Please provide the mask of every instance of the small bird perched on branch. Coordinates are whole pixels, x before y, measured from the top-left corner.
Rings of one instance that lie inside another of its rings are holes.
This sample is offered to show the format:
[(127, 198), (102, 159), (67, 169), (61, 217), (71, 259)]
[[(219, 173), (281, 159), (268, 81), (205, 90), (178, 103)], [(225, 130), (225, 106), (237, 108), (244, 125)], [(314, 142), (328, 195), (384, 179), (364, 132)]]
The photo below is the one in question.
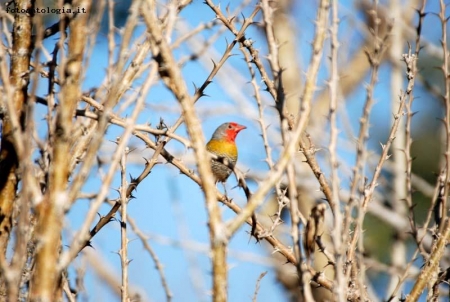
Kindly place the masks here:
[[(224, 183), (232, 172), (237, 161), (238, 157), (238, 150), (235, 141), (237, 134), (242, 130), (247, 128), (245, 126), (232, 122), (221, 124), (214, 132), (212, 137), (205, 147), (214, 157), (211, 162), (211, 167), (216, 183), (220, 182)], [(246, 184), (245, 179), (241, 176), (236, 175), (240, 187), (244, 190), (247, 200), (250, 200), (251, 194), (249, 189)], [(251, 236), (253, 236), (259, 241), (256, 233), (257, 223), (255, 212), (252, 215), (252, 223)]]
[(232, 122), (228, 122), (221, 125), (216, 129), (212, 137), (206, 146), (208, 151), (218, 158), (213, 159), (211, 165), (212, 171), (215, 178), (215, 183), (220, 182), (224, 183), (232, 172), (232, 169), (236, 164), (238, 157), (238, 150), (235, 141), (237, 134), (242, 130), (247, 128), (245, 126)]

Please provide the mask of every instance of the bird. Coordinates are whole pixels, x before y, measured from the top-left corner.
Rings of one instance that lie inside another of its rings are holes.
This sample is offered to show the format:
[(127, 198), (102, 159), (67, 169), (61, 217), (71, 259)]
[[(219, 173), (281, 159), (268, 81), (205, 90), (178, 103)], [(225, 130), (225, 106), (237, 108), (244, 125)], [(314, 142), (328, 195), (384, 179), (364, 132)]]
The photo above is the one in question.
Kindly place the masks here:
[[(233, 171), (233, 170), (238, 158), (238, 149), (235, 142), (236, 137), (239, 132), (247, 128), (247, 127), (234, 122), (228, 122), (222, 124), (216, 129), (206, 147), (207, 150), (214, 156), (211, 160), (211, 168), (215, 179), (215, 183), (222, 182), (225, 193), (225, 197), (227, 195), (226, 191), (225, 182)], [(252, 212), (251, 236), (254, 236), (258, 242), (259, 238), (256, 233), (257, 223), (256, 214)], [(243, 189), (249, 201), (251, 197), (251, 194), (244, 180), (236, 174), (239, 184)]]
[(235, 141), (237, 134), (241, 131), (247, 128), (247, 127), (234, 122), (226, 122), (219, 126), (215, 131), (206, 146), (206, 148), (214, 157), (211, 161), (211, 167), (216, 184), (220, 182), (224, 183), (230, 175), (238, 159), (238, 150)]

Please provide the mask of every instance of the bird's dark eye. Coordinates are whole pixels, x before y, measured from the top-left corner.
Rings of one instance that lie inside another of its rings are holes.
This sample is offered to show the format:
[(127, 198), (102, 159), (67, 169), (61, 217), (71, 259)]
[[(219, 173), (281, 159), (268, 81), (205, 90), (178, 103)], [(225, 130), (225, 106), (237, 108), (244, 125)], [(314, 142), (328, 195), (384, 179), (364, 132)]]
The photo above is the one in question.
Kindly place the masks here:
[(232, 129), (232, 125), (228, 125), (228, 129)]

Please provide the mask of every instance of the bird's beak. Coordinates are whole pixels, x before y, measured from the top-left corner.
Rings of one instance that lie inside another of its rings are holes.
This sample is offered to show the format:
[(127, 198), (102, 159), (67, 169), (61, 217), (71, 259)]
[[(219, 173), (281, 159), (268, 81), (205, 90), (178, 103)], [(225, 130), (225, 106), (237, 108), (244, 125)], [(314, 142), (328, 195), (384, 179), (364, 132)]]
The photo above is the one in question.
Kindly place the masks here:
[(240, 131), (245, 129), (248, 127), (241, 125), (237, 124), (235, 128), (236, 133), (240, 132)]

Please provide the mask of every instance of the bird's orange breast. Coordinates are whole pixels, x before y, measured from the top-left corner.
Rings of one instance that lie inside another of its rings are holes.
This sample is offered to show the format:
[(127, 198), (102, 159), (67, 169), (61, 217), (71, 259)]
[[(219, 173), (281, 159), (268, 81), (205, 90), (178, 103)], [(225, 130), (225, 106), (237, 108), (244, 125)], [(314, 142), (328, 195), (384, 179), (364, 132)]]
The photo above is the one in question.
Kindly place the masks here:
[(233, 161), (234, 162), (236, 162), (238, 155), (238, 153), (236, 145), (234, 142), (229, 142), (225, 140), (219, 140), (211, 139), (207, 144), (206, 148), (210, 152), (218, 156), (225, 157)]

